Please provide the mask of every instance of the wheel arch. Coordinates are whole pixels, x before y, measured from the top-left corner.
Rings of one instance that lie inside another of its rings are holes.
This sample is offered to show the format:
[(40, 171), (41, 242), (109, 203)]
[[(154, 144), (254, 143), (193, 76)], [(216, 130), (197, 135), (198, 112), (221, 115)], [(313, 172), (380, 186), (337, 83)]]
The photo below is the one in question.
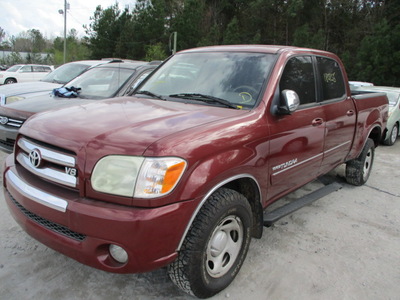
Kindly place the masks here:
[(263, 211), (261, 203), (261, 192), (260, 187), (256, 179), (252, 175), (248, 174), (241, 174), (229, 178), (219, 183), (212, 188), (202, 199), (196, 208), (191, 217), (186, 227), (179, 244), (177, 250), (179, 251), (188, 233), (191, 226), (203, 205), (205, 204), (207, 200), (214, 192), (223, 187), (231, 189), (236, 191), (244, 195), (250, 205), (252, 210), (253, 220), (252, 237), (261, 238), (262, 234), (263, 226)]
[(383, 138), (384, 137), (382, 129), (379, 125), (377, 125), (372, 128), (364, 142), (364, 144), (361, 150), (361, 152), (368, 138), (372, 139), (374, 142), (376, 148), (380, 143), (380, 142)]
[(8, 80), (13, 79), (11, 80), (15, 81), (16, 84), (18, 81), (16, 77), (8, 77), (4, 79), (4, 83)]

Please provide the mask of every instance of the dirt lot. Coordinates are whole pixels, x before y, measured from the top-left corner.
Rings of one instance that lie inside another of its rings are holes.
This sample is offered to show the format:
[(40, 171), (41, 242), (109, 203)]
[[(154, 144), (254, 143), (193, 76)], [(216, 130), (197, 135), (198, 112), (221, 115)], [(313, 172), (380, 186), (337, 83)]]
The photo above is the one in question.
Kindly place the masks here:
[[(393, 147), (382, 146), (377, 149), (373, 173), (364, 187), (354, 187), (344, 183), (342, 189), (327, 196), (287, 217), (283, 218), (270, 228), (266, 228), (262, 239), (252, 241), (247, 258), (241, 271), (230, 287), (212, 299), (340, 299), (400, 299), (400, 141)], [(80, 264), (38, 243), (22, 231), (9, 214), (1, 193), (0, 206), (0, 299), (69, 299), (194, 299), (178, 291), (167, 277), (165, 269), (145, 274), (122, 275), (106, 273)], [(294, 194), (299, 194), (311, 189), (314, 185), (309, 185)], [(336, 176), (344, 172), (341, 167), (330, 175)], [(5, 154), (0, 154), (0, 162), (4, 160)], [(291, 194), (286, 200), (293, 198)]]

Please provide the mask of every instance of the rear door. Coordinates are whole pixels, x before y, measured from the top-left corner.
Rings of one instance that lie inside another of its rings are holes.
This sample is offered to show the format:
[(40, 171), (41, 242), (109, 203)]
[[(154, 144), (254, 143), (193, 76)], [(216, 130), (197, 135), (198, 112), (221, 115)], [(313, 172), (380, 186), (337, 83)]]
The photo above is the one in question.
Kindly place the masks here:
[(343, 74), (339, 64), (333, 59), (325, 57), (316, 57), (316, 63), (318, 71), (318, 77), (320, 89), (320, 102), (324, 111), (326, 123), (324, 150), (324, 156), (320, 172), (324, 173), (335, 167), (342, 162), (350, 150), (352, 143), (355, 129), (356, 117), (356, 112), (354, 103), (350, 96), (347, 96)]
[(49, 67), (39, 66), (32, 66), (33, 72), (33, 76), (35, 81), (38, 81), (48, 74), (51, 70)]
[(23, 66), (18, 72), (17, 82), (27, 82), (36, 80), (34, 78), (34, 76), (32, 70), (32, 66)]
[(300, 99), (300, 106), (297, 111), (289, 115), (280, 116), (276, 115), (271, 118), (270, 127), (271, 134), (269, 168), (270, 168), (270, 186), (268, 190), (268, 199), (286, 193), (286, 191), (302, 185), (314, 178), (319, 172), (320, 166), (322, 161), (325, 129), (325, 119), (324, 110), (317, 101), (316, 76), (312, 55), (304, 55), (302, 56), (296, 56), (289, 59), (285, 67), (279, 82), (279, 96), (283, 90), (287, 89), (296, 91)]

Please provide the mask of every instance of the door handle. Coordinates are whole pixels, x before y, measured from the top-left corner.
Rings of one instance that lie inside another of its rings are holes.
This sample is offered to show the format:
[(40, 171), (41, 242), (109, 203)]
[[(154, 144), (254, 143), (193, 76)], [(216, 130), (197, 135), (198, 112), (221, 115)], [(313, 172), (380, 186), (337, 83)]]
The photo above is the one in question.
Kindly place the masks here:
[(318, 126), (323, 124), (323, 119), (321, 118), (317, 118), (312, 121), (312, 126)]
[(346, 114), (348, 115), (346, 116), (353, 116), (355, 114), (354, 110), (348, 110)]

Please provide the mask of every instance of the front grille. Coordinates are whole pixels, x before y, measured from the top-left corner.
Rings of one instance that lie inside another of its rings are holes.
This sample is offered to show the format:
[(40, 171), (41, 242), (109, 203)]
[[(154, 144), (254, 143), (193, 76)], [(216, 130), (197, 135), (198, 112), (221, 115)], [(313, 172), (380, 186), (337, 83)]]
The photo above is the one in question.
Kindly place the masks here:
[(60, 184), (68, 187), (78, 189), (78, 173), (75, 165), (76, 163), (75, 154), (69, 151), (53, 147), (54, 146), (23, 137), (18, 140), (15, 153), (16, 157), (16, 160), (21, 166), (34, 175), (50, 182)]
[(0, 146), (4, 148), (5, 149), (9, 150), (11, 152), (13, 151), (14, 143), (15, 145), (15, 140), (11, 139), (8, 139), (4, 140), (0, 140)]
[(87, 236), (73, 231), (63, 226), (50, 221), (39, 216), (31, 212), (25, 208), (18, 202), (14, 199), (10, 193), (8, 193), (9, 196), (11, 200), (20, 210), (26, 217), (49, 230), (80, 242), (84, 240)]
[(25, 120), (14, 119), (16, 118), (10, 118), (6, 116), (0, 116), (0, 123), (6, 126), (17, 128), (20, 128), (22, 125), (24, 121)]

